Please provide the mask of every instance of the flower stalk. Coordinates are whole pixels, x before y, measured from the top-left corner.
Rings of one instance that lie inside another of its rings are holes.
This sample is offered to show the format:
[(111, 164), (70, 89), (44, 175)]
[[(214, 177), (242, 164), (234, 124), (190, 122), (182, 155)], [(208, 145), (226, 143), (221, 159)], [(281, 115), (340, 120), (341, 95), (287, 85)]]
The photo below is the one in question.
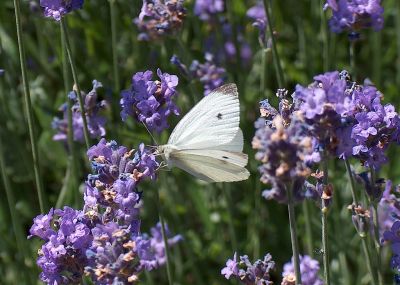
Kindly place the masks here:
[(297, 236), (296, 221), (294, 205), (293, 196), (293, 191), (292, 187), (287, 187), (286, 190), (287, 190), (288, 202), (288, 211), (289, 219), (290, 231), (292, 248), (293, 256), (293, 263), (295, 271), (296, 281), (296, 285), (301, 285), (302, 281), (301, 280), (300, 266), (299, 251), (298, 239)]
[[(321, 202), (321, 212), (322, 234), (322, 242), (323, 252), (324, 274), (325, 285), (330, 285), (330, 270), (329, 251), (328, 228), (328, 222), (327, 218), (329, 209), (327, 204), (327, 200), (322, 197)], [(328, 187), (328, 160), (326, 155), (324, 155), (323, 160), (323, 173), (324, 177), (323, 179), (324, 187)]]
[(271, 17), (269, 11), (267, 0), (263, 0), (266, 15), (267, 23), (266, 27), (269, 31), (271, 41), (272, 45), (273, 58), (274, 62), (277, 79), (279, 87), (279, 88), (283, 88), (285, 85), (285, 81), (283, 72), (280, 60), (279, 55), (276, 44), (276, 41), (274, 33), (272, 26)]
[(77, 75), (76, 66), (74, 62), (70, 43), (69, 38), (68, 29), (66, 21), (64, 17), (62, 17), (60, 21), (62, 27), (64, 38), (66, 51), (71, 68), (74, 84), (74, 91), (76, 94), (79, 104), (82, 117), (83, 126), (83, 130), (86, 147), (88, 150), (90, 147), (90, 140), (87, 122), (85, 109), (84, 107), (84, 103), (81, 94), (81, 90), (79, 84)]
[(33, 165), (35, 180), (40, 208), (41, 212), (44, 212), (46, 207), (45, 204), (45, 199), (43, 190), (43, 186), (40, 173), (39, 160), (39, 155), (36, 136), (35, 137), (35, 133), (32, 103), (31, 101), (29, 85), (27, 75), (25, 52), (21, 23), (20, 0), (14, 0), (14, 5), (16, 24), (19, 53), (19, 55), (21, 68), (22, 80), (24, 92), (25, 106), (27, 117), (29, 134), (33, 160)]

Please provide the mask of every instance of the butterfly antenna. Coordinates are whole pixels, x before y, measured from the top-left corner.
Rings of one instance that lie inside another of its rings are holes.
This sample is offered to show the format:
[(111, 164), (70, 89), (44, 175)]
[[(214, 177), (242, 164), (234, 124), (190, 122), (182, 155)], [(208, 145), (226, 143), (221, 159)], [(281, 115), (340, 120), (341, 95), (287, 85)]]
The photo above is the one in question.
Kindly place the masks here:
[(151, 137), (154, 142), (157, 146), (158, 148), (159, 145), (157, 141), (152, 134), (144, 122), (142, 122), (142, 123)]

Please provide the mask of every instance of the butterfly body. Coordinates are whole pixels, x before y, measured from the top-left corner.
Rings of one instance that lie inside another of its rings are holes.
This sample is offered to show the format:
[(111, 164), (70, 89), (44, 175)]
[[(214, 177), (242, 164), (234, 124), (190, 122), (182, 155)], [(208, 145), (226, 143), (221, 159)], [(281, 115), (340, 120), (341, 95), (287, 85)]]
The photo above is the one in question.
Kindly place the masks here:
[(203, 99), (187, 113), (174, 129), (166, 145), (162, 145), (158, 147), (158, 151), (162, 156), (169, 168), (176, 167), (180, 168), (202, 180), (209, 182), (229, 182), (243, 180), (248, 178), (249, 173), (245, 167), (247, 163), (247, 155), (242, 153), (243, 147), (243, 135), (239, 126), (240, 116), (239, 103), (237, 89), (235, 84), (226, 84), (216, 89)]

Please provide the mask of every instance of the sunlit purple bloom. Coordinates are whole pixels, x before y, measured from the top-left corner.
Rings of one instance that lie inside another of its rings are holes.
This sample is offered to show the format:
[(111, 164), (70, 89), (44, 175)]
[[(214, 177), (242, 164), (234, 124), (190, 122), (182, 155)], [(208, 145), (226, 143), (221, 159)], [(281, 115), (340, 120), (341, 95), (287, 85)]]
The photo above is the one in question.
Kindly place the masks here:
[(383, 25), (383, 12), (384, 10), (381, 5), (380, 0), (328, 0), (325, 5), (324, 9), (330, 8), (332, 11), (332, 17), (329, 21), (330, 28), (333, 32), (338, 33), (342, 32), (343, 30), (352, 31), (357, 31), (366, 28), (372, 28), (377, 31), (382, 29)]
[(226, 71), (223, 67), (218, 67), (213, 61), (213, 56), (210, 54), (206, 54), (205, 57), (206, 60), (203, 64), (196, 60), (193, 61), (189, 69), (191, 74), (192, 78), (199, 80), (203, 84), (204, 88), (204, 95), (208, 95), (211, 91), (220, 86), (224, 84), (226, 75)]
[(274, 269), (275, 265), (274, 261), (272, 261), (272, 257), (270, 254), (266, 254), (263, 260), (257, 260), (252, 264), (249, 259), (247, 255), (241, 256), (237, 261), (237, 255), (235, 252), (233, 259), (229, 259), (226, 263), (226, 267), (221, 270), (221, 273), (226, 279), (230, 279), (234, 278), (241, 283), (247, 285), (268, 285), (273, 283), (270, 279), (270, 271)]
[(204, 21), (208, 21), (215, 15), (224, 11), (224, 0), (196, 0), (194, 7), (194, 14)]
[(399, 186), (393, 187), (391, 180), (386, 180), (385, 188), (382, 194), (382, 197), (378, 205), (378, 214), (380, 230), (380, 233), (382, 236), (385, 231), (389, 231), (395, 221), (400, 220), (400, 209)]
[(326, 150), (332, 154), (336, 153), (341, 158), (345, 159), (353, 156), (358, 158), (364, 166), (378, 168), (387, 161), (384, 152), (390, 143), (399, 143), (399, 116), (392, 105), (381, 105), (382, 94), (373, 86), (369, 84), (360, 85), (351, 81), (347, 71), (326, 73), (314, 77), (315, 82), (306, 87), (297, 85), (294, 97), (297, 107), (304, 116), (312, 134), (318, 139), (320, 148)]
[(46, 17), (50, 17), (57, 21), (60, 21), (63, 16), (68, 13), (74, 10), (82, 8), (84, 0), (40, 0), (40, 5), (44, 10), (44, 14)]
[(36, 217), (30, 231), (30, 237), (36, 236), (45, 241), (41, 248), (37, 262), (42, 271), (40, 275), (40, 279), (47, 284), (80, 284), (83, 274), (84, 267), (87, 263), (86, 252), (92, 241), (92, 237), (85, 217), (82, 211), (78, 211), (68, 207), (62, 209), (50, 210), (49, 214)]
[(147, 41), (160, 39), (167, 35), (173, 35), (177, 33), (181, 27), (186, 14), (186, 10), (183, 5), (184, 0), (143, 0), (143, 5), (138, 18), (134, 19), (134, 23), (138, 26), (140, 33), (138, 37), (141, 40), (145, 40)]
[(306, 125), (297, 118), (293, 118), (289, 125), (285, 126), (281, 116), (276, 116), (271, 124), (261, 126), (257, 130), (252, 142), (253, 148), (257, 150), (256, 159), (263, 163), (259, 168), (261, 175), (260, 180), (266, 184), (270, 184), (272, 188), (263, 192), (263, 196), (267, 199), (273, 199), (283, 203), (287, 203), (287, 190), (285, 186), (289, 183), (293, 185), (294, 196), (296, 200), (301, 200), (305, 198), (305, 193), (303, 186), (305, 180), (311, 173), (306, 158), (311, 156), (314, 151), (313, 146), (313, 139), (307, 133)]
[[(107, 106), (107, 102), (105, 100), (99, 101), (98, 98), (97, 90), (102, 87), (102, 84), (96, 80), (93, 80), (93, 88), (88, 94), (82, 93), (82, 98), (84, 102), (84, 108), (90, 137), (97, 138), (105, 136), (106, 132), (105, 128), (106, 118), (100, 115), (99, 112)], [(74, 91), (71, 91), (69, 95), (68, 94), (69, 100), (74, 100), (74, 104), (72, 107), (72, 117), (73, 139), (80, 142), (84, 142), (83, 122), (80, 107)], [(59, 132), (53, 136), (53, 140), (60, 141), (67, 141), (68, 123), (68, 115), (67, 104), (65, 103), (59, 107), (63, 114), (63, 119), (53, 118), (52, 127)]]
[[(303, 255), (305, 256), (300, 256), (300, 269), (302, 285), (322, 285), (324, 284), (322, 280), (318, 275), (320, 269), (319, 262), (313, 259), (307, 255)], [(285, 264), (284, 266), (284, 270), (282, 274), (284, 278), (293, 280), (295, 273), (293, 262), (293, 258), (292, 261)], [(282, 282), (282, 284), (287, 285), (292, 283), (286, 283)]]
[(123, 122), (130, 116), (134, 118), (138, 121), (144, 123), (149, 130), (154, 130), (159, 133), (168, 127), (167, 117), (172, 114), (179, 115), (179, 109), (172, 100), (178, 95), (176, 88), (178, 84), (178, 76), (166, 73), (162, 73), (160, 69), (157, 69), (157, 74), (160, 80), (152, 80), (153, 74), (151, 71), (139, 72), (133, 75), (131, 88), (121, 92), (121, 98), (120, 103), (122, 108), (121, 115)]

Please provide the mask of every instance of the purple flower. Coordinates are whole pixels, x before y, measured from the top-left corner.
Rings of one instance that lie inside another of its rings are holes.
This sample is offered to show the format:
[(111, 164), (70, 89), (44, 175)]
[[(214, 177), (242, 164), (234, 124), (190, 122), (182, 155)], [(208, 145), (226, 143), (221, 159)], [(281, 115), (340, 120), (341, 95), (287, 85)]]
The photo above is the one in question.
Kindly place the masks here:
[(399, 272), (400, 268), (400, 221), (398, 220), (396, 221), (395, 221), (391, 227), (391, 229), (385, 232), (384, 231), (383, 240), (391, 243), (392, 252), (393, 252), (391, 263), (392, 268), (398, 270)]
[(159, 133), (168, 128), (167, 117), (172, 114), (179, 115), (179, 109), (172, 100), (177, 96), (176, 86), (178, 85), (178, 76), (166, 73), (162, 73), (160, 69), (157, 69), (157, 74), (161, 81), (153, 81), (152, 78), (153, 74), (151, 71), (139, 72), (133, 75), (131, 88), (121, 92), (121, 98), (120, 103), (122, 108), (121, 115), (123, 122), (127, 119), (128, 116), (134, 117), (137, 121), (144, 123), (150, 130), (154, 130)]
[(258, 4), (252, 7), (248, 10), (246, 14), (249, 18), (253, 20), (253, 26), (257, 28), (259, 31), (259, 40), (260, 44), (264, 47), (267, 47), (267, 44), (265, 32), (267, 23), (267, 20), (265, 11), (264, 6), (262, 3), (258, 3)]
[(83, 5), (84, 0), (40, 0), (40, 6), (44, 9), (44, 13), (45, 17), (50, 17), (57, 21), (60, 21), (63, 16), (68, 13), (74, 10), (81, 9)]
[[(322, 280), (318, 275), (320, 267), (318, 261), (313, 259), (309, 256), (305, 255), (306, 256), (300, 256), (300, 270), (302, 282), (302, 285), (322, 285), (324, 284)], [(281, 285), (287, 285), (294, 284), (295, 278), (295, 272), (293, 264), (293, 257), (292, 261), (285, 264), (284, 266), (284, 270), (282, 274), (283, 280)], [(290, 283), (290, 281), (294, 283)]]
[(183, 6), (184, 0), (143, 0), (143, 5), (138, 18), (134, 19), (134, 23), (138, 26), (140, 33), (138, 37), (139, 40), (157, 40), (162, 38), (167, 35), (174, 35), (179, 31), (183, 23), (183, 21), (186, 15), (186, 10)]
[(383, 26), (383, 12), (384, 10), (381, 5), (380, 0), (327, 0), (324, 9), (331, 8), (332, 12), (332, 17), (329, 21), (330, 28), (333, 32), (338, 33), (342, 32), (344, 30), (350, 31), (350, 32), (372, 27), (376, 31), (381, 30)]
[(289, 125), (286, 125), (281, 116), (277, 115), (270, 124), (262, 125), (258, 128), (252, 142), (253, 148), (257, 150), (256, 159), (263, 163), (259, 168), (261, 175), (261, 183), (270, 184), (272, 188), (263, 192), (263, 196), (267, 199), (274, 199), (285, 204), (287, 201), (286, 185), (291, 184), (293, 185), (294, 196), (296, 200), (301, 200), (305, 198), (305, 193), (303, 186), (305, 180), (311, 173), (308, 159), (314, 153), (313, 140), (307, 133), (306, 125), (297, 118), (293, 118)]
[(194, 14), (204, 21), (209, 21), (216, 14), (224, 11), (224, 0), (196, 0), (194, 7)]
[(210, 54), (205, 54), (205, 62), (201, 63), (196, 60), (193, 61), (189, 69), (191, 74), (192, 78), (199, 80), (203, 84), (204, 88), (204, 96), (208, 95), (211, 91), (220, 86), (224, 84), (226, 75), (225, 69), (216, 65), (213, 60), (213, 56)]
[[(165, 250), (165, 246), (162, 235), (162, 231), (161, 224), (157, 223), (155, 227), (151, 228), (151, 238), (147, 235), (143, 235), (136, 240), (137, 243), (140, 248), (139, 252), (140, 262), (140, 267), (146, 270), (151, 270), (159, 267), (163, 265), (167, 262), (166, 257)], [(169, 230), (167, 225), (165, 225), (165, 229), (166, 233), (168, 246), (172, 247), (183, 239), (181, 235), (172, 236)]]
[(40, 279), (47, 284), (80, 284), (83, 275), (83, 271), (88, 261), (86, 257), (86, 251), (92, 242), (92, 238), (87, 220), (82, 211), (78, 211), (68, 207), (62, 209), (50, 210), (49, 214), (45, 215), (40, 215), (34, 219), (34, 224), (31, 228), (29, 237), (36, 236), (45, 241), (38, 253), (39, 255), (37, 262), (42, 271), (40, 275)]
[(378, 214), (380, 230), (382, 236), (384, 232), (389, 231), (393, 224), (398, 220), (400, 220), (400, 198), (398, 198), (399, 194), (399, 186), (393, 187), (391, 180), (387, 180), (385, 184), (385, 188), (382, 194), (382, 197), (378, 205)]
[[(106, 132), (105, 127), (106, 119), (98, 113), (107, 106), (106, 100), (98, 101), (97, 90), (102, 87), (102, 84), (96, 80), (93, 80), (93, 89), (88, 94), (82, 93), (82, 98), (84, 102), (84, 106), (89, 134), (92, 138), (97, 138), (105, 136)], [(74, 104), (72, 107), (72, 124), (74, 141), (84, 142), (83, 122), (79, 104), (74, 91), (71, 91), (68, 96), (69, 100), (73, 100)], [(65, 103), (59, 107), (63, 114), (63, 119), (54, 118), (52, 122), (52, 128), (59, 132), (53, 136), (53, 140), (58, 141), (67, 141), (68, 123), (68, 115), (67, 104)]]
[(234, 278), (238, 281), (243, 284), (250, 285), (263, 285), (274, 284), (270, 279), (270, 271), (274, 269), (275, 265), (270, 254), (266, 254), (263, 260), (257, 260), (252, 264), (249, 259), (247, 255), (242, 256), (241, 255), (238, 262), (237, 258), (237, 254), (235, 252), (233, 259), (229, 259), (226, 263), (226, 267), (221, 270), (221, 273), (226, 279), (230, 279)]
[(323, 150), (327, 150), (330, 154), (336, 154), (341, 158), (345, 159), (351, 156), (358, 158), (364, 166), (378, 168), (387, 161), (384, 151), (392, 143), (399, 143), (399, 116), (392, 105), (382, 105), (381, 101), (382, 95), (373, 85), (360, 85), (351, 81), (347, 71), (340, 72), (331, 72), (316, 76), (313, 83), (306, 87), (298, 85), (294, 96), (296, 107), (300, 111), (309, 127), (312, 135), (318, 140), (318, 147)]

